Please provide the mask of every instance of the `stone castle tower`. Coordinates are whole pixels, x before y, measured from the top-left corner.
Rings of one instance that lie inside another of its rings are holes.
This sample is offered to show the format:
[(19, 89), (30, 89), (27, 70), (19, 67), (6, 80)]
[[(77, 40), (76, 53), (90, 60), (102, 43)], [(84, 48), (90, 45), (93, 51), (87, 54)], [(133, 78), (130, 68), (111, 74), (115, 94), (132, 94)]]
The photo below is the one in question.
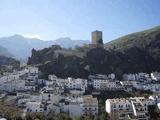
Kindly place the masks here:
[(97, 31), (93, 31), (92, 34), (92, 44), (99, 44), (103, 45), (103, 35), (102, 31), (95, 30)]

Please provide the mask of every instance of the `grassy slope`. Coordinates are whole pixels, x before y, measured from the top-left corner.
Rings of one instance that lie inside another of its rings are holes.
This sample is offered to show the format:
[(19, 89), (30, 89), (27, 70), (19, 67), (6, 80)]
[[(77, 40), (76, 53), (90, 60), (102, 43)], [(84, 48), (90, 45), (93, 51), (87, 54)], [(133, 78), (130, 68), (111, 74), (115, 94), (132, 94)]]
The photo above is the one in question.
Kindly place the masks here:
[(105, 44), (105, 48), (109, 49), (122, 50), (128, 49), (132, 47), (145, 48), (149, 43), (150, 45), (150, 42), (154, 40), (156, 35), (160, 34), (160, 26), (156, 26), (158, 27), (154, 27), (154, 28), (143, 31), (130, 34), (117, 39), (112, 41)]

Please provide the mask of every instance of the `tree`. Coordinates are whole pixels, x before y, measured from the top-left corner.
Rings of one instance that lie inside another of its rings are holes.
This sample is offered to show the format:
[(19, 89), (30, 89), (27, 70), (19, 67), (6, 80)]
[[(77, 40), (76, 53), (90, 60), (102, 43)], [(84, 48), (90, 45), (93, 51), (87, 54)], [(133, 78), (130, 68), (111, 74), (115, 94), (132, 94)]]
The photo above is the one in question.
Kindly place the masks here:
[(25, 116), (25, 120), (33, 120), (33, 116), (30, 115), (32, 114), (28, 114)]
[(99, 118), (101, 119), (99, 120), (109, 120), (109, 115), (105, 112), (101, 114)]

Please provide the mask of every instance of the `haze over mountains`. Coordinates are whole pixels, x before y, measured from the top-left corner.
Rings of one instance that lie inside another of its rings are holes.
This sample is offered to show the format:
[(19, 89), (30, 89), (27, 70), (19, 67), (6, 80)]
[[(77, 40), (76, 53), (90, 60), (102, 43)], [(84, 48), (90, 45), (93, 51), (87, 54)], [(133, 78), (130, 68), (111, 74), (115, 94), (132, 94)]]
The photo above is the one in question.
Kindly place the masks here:
[(28, 58), (31, 54), (31, 50), (34, 48), (35, 49), (42, 49), (46, 47), (48, 47), (55, 44), (60, 45), (65, 48), (72, 48), (78, 45), (78, 46), (82, 46), (83, 44), (87, 44), (90, 42), (87, 40), (73, 40), (67, 37), (65, 38), (61, 38), (54, 40), (46, 41), (35, 38), (30, 38), (24, 37), (21, 35), (15, 34), (17, 35), (15, 35), (8, 37), (4, 37), (0, 38), (0, 55), (3, 55), (9, 57), (13, 57), (17, 59), (24, 59)]

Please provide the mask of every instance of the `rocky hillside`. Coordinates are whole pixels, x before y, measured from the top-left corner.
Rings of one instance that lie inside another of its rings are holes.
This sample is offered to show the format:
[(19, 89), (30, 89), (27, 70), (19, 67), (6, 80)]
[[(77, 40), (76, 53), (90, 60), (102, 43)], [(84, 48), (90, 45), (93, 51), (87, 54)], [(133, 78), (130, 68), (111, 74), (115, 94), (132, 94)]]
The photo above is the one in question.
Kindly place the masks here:
[(115, 73), (119, 76), (123, 73), (147, 72), (158, 71), (160, 71), (160, 27), (157, 27), (141, 32), (131, 34), (120, 38), (111, 42), (108, 43), (103, 46), (88, 45), (83, 47), (79, 47), (74, 50), (72, 50), (64, 49), (59, 46), (52, 46), (52, 47), (37, 51), (33, 49), (32, 51), (32, 55), (29, 59), (28, 64), (38, 64), (41, 70), (44, 74), (56, 74), (57, 76), (66, 77), (70, 76), (75, 77), (82, 77), (86, 78), (89, 74), (101, 73), (105, 73), (105, 74), (114, 72)]
[[(133, 51), (133, 49), (140, 50), (144, 52), (150, 56), (151, 57), (158, 62), (160, 62), (160, 26), (156, 26), (158, 27), (155, 27), (151, 29), (135, 33), (131, 34), (128, 35), (115, 40), (110, 42), (105, 45), (105, 48), (109, 50), (112, 50), (117, 51), (122, 53), (126, 53), (124, 52), (131, 50)], [(138, 54), (140, 53), (135, 53)]]
[(0, 56), (0, 72), (7, 71), (9, 71), (13, 69), (19, 69), (20, 66), (20, 62), (12, 58), (7, 57), (3, 56)]
[(7, 49), (1, 46), (0, 47), (0, 56), (13, 57), (14, 57)]

